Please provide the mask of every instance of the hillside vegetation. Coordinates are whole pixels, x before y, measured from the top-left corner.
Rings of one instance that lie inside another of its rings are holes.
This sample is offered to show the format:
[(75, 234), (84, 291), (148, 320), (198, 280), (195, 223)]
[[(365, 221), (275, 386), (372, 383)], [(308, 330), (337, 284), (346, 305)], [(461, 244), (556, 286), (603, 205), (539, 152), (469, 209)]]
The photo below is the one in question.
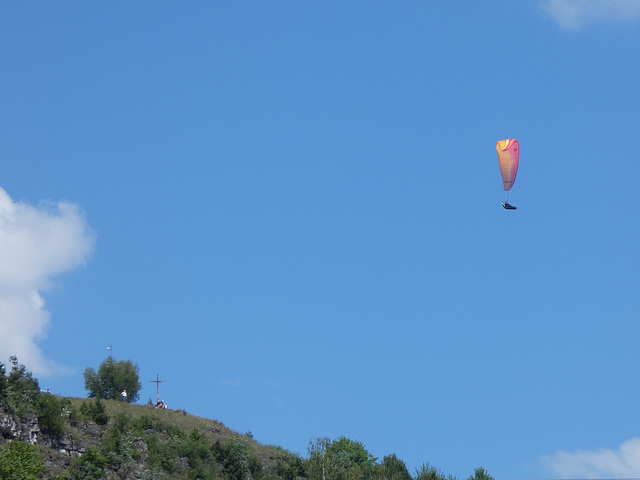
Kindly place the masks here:
[[(256, 443), (250, 434), (243, 435), (226, 428), (221, 422), (190, 415), (183, 411), (164, 409), (149, 405), (137, 405), (114, 400), (68, 398), (40, 392), (37, 380), (12, 356), (12, 370), (7, 374), (4, 364), (0, 363), (0, 480), (63, 479), (161, 479), (290, 480), (456, 480), (426, 463), (411, 476), (404, 463), (393, 454), (385, 457), (380, 461), (369, 453), (362, 443), (344, 437), (334, 440), (323, 438), (310, 442), (308, 457), (302, 457), (280, 447)], [(481, 467), (466, 480), (493, 480)]]

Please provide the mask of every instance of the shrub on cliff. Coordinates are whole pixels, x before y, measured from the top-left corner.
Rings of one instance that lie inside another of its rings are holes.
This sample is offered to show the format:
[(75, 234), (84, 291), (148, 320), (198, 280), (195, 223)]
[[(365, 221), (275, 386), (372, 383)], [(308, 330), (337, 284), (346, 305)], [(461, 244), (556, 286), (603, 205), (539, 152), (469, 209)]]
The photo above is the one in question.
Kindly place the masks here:
[(0, 478), (10, 480), (37, 480), (41, 479), (45, 469), (43, 459), (36, 451), (36, 447), (25, 442), (17, 440), (13, 440), (0, 446)]
[(11, 356), (10, 361), (12, 366), (8, 376), (6, 373), (5, 365), (0, 362), (0, 403), (4, 404), (5, 410), (22, 417), (29, 412), (34, 411), (36, 403), (40, 394), (38, 381), (33, 377), (31, 372), (27, 371), (24, 365), (19, 364), (16, 356)]

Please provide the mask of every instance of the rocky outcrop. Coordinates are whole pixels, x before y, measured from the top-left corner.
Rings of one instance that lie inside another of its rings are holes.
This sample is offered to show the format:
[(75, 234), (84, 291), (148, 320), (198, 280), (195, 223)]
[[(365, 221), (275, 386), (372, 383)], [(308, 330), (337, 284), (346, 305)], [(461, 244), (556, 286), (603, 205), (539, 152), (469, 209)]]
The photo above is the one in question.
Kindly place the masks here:
[(15, 415), (6, 412), (0, 408), (0, 443), (4, 443), (6, 440), (15, 439), (27, 442), (33, 445), (37, 443), (41, 434), (40, 428), (38, 422), (38, 416), (34, 413), (27, 414), (24, 418), (20, 419)]
[(58, 453), (69, 456), (74, 457), (80, 457), (86, 450), (83, 444), (79, 441), (73, 438), (70, 434), (66, 434), (51, 442), (50, 446), (55, 449)]
[[(0, 444), (14, 439), (23, 441), (33, 445), (41, 443), (55, 450), (59, 453), (73, 457), (79, 457), (87, 450), (82, 442), (73, 438), (70, 434), (54, 437), (50, 437), (41, 433), (37, 414), (31, 412), (21, 419), (0, 409)], [(92, 423), (83, 423), (79, 429), (83, 434), (84, 437), (89, 437), (89, 444), (97, 444), (100, 436), (100, 432), (97, 426)]]

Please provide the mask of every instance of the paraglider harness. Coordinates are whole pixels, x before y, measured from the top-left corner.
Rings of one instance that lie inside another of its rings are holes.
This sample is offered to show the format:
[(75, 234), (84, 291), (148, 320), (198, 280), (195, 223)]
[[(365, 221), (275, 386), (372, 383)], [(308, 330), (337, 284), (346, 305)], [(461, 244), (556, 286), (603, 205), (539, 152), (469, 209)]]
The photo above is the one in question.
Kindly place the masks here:
[(502, 205), (504, 209), (509, 210), (516, 210), (517, 208), (518, 207), (509, 204), (508, 201), (504, 201), (506, 202), (502, 202)]

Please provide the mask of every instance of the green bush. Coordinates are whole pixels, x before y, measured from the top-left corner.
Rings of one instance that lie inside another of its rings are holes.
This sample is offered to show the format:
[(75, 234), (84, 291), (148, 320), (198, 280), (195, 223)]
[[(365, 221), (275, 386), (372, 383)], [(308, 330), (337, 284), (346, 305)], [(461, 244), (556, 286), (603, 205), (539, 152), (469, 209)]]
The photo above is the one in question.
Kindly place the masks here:
[(189, 459), (189, 462), (192, 467), (200, 466), (204, 463), (209, 462), (213, 457), (211, 449), (211, 445), (204, 435), (194, 428), (188, 438), (186, 452), (185, 456)]
[(327, 438), (320, 438), (310, 443), (309, 452), (308, 472), (310, 480), (343, 480), (368, 479), (373, 477), (376, 472), (376, 458), (368, 452), (361, 442), (351, 440), (345, 437), (341, 437), (337, 440), (332, 441)]
[(276, 474), (284, 480), (294, 480), (299, 477), (307, 477), (305, 461), (297, 455), (290, 454), (283, 460), (278, 460), (276, 467)]
[(115, 415), (113, 425), (113, 429), (115, 429), (124, 434), (132, 425), (132, 417), (128, 414), (124, 412), (120, 412)]
[(263, 477), (262, 466), (259, 459), (249, 446), (248, 439), (241, 437), (236, 437), (231, 440), (222, 444), (218, 441), (213, 444), (213, 452), (217, 461), (222, 467), (222, 472), (225, 477), (230, 480), (246, 480), (247, 478), (258, 479)]
[(425, 463), (416, 470), (415, 477), (414, 475), (415, 480), (455, 480), (455, 478), (450, 475), (446, 475), (438, 468), (434, 467), (427, 463)]
[(14, 440), (5, 444), (0, 447), (0, 479), (7, 480), (38, 480), (41, 478), (45, 468), (43, 458), (36, 451), (36, 447), (25, 442)]
[(81, 457), (74, 459), (70, 468), (69, 471), (70, 478), (77, 480), (82, 480), (99, 479), (104, 478), (105, 469), (108, 467), (108, 459), (100, 453), (98, 449), (94, 447), (89, 447)]
[[(202, 452), (199, 446), (195, 448), (191, 445), (191, 441), (184, 432), (176, 427), (166, 424), (156, 418), (146, 416), (142, 416), (135, 421), (133, 425), (133, 431), (135, 435), (140, 435), (147, 430), (153, 430), (152, 434), (143, 436), (144, 440), (147, 445), (147, 465), (154, 471), (162, 470), (170, 474), (177, 473), (178, 469), (176, 464), (175, 459), (184, 457), (189, 459), (190, 466), (194, 465), (198, 457)], [(194, 440), (198, 443), (200, 438)]]
[(8, 380), (6, 376), (6, 367), (4, 363), (0, 362), (0, 403), (4, 404), (6, 402), (7, 388), (7, 384)]
[(105, 425), (109, 422), (109, 417), (107, 413), (104, 405), (100, 398), (96, 398), (94, 402), (83, 402), (80, 408), (80, 412), (87, 420), (92, 421), (99, 425)]
[(4, 404), (6, 410), (17, 415), (22, 418), (26, 413), (34, 411), (37, 400), (40, 394), (39, 385), (37, 380), (33, 378), (32, 373), (27, 371), (25, 366), (18, 363), (17, 357), (11, 355), (10, 360), (12, 367), (10, 373), (6, 376), (5, 365), (0, 363), (0, 391), (1, 395), (0, 399)]
[(474, 470), (474, 475), (469, 476), (467, 480), (494, 480), (494, 478), (488, 474), (488, 473), (483, 467), (479, 467)]
[(41, 430), (45, 433), (54, 436), (59, 436), (64, 433), (66, 421), (76, 417), (75, 411), (72, 406), (69, 400), (55, 396), (49, 393), (39, 395), (36, 405), (36, 412), (38, 415), (38, 419)]
[(184, 478), (188, 480), (216, 480), (217, 476), (214, 468), (209, 468), (202, 466), (195, 467), (190, 467), (185, 474)]
[(385, 480), (413, 480), (404, 462), (397, 458), (395, 454), (384, 457), (382, 463), (376, 466), (378, 476)]
[(156, 434), (152, 434), (145, 437), (145, 442), (147, 446), (147, 463), (149, 467), (152, 471), (156, 471), (164, 469), (163, 460), (164, 456), (163, 455), (162, 446)]
[(148, 415), (144, 415), (139, 417), (134, 421), (133, 426), (133, 433), (139, 436), (143, 433), (148, 430), (156, 429), (160, 430), (158, 423), (155, 419)]

